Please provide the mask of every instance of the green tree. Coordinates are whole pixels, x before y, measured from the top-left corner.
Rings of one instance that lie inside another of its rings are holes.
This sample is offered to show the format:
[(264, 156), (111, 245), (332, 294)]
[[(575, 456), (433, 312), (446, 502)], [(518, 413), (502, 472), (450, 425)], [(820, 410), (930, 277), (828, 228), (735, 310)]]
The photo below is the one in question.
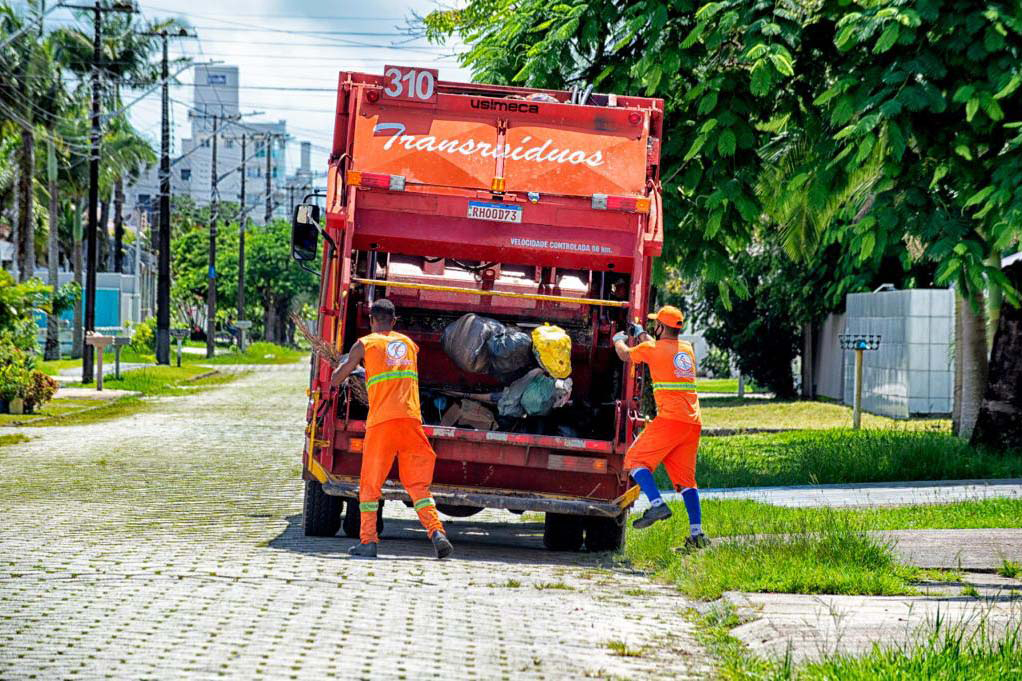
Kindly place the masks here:
[[(275, 221), (266, 226), (249, 226), (246, 239), (246, 316), (254, 322), (253, 333), (268, 341), (284, 344), (290, 341), (288, 314), (316, 296), (319, 282), (315, 276), (299, 267), (290, 257), (290, 225), (283, 221)], [(172, 301), (178, 318), (190, 327), (203, 327), (208, 283), (209, 232), (203, 227), (178, 227), (172, 243), (173, 282)], [(217, 234), (216, 283), (219, 305), (218, 322), (236, 314), (233, 302), (237, 297), (239, 228), (237, 222), (220, 225)], [(237, 215), (237, 205), (222, 204), (222, 213)], [(194, 216), (175, 213), (175, 220), (190, 221)]]
[[(36, 263), (35, 244), (35, 189), (36, 163), (35, 159), (36, 127), (40, 113), (46, 114), (42, 100), (50, 90), (50, 82), (57, 77), (50, 65), (36, 29), (31, 25), (32, 19), (22, 15), (6, 3), (0, 6), (0, 38), (5, 44), (0, 54), (0, 117), (18, 128), (20, 136), (17, 191), (18, 212), (16, 225), (18, 236), (18, 251), (15, 255), (18, 265), (19, 277), (23, 281), (33, 277)], [(38, 9), (34, 2), (29, 2), (29, 9), (34, 15)]]
[[(913, 256), (912, 266), (932, 271), (935, 285), (954, 283), (963, 296), (964, 339), (982, 339), (985, 331), (980, 305), (988, 285), (1016, 304), (1019, 296), (997, 267), (998, 255), (1017, 249), (1022, 215), (1022, 118), (1016, 94), (1022, 82), (1022, 20), (1016, 3), (957, 0), (826, 0), (822, 2), (739, 0), (707, 2), (636, 0), (564, 3), (550, 0), (474, 0), (461, 10), (438, 11), (425, 18), (426, 35), (437, 39), (457, 32), (470, 47), (461, 59), (478, 79), (547, 87), (593, 84), (603, 90), (660, 96), (666, 100), (662, 166), (666, 220), (665, 260), (683, 275), (717, 287), (724, 309), (732, 307), (731, 292), (750, 295), (743, 277), (732, 277), (734, 259), (759, 244), (781, 244), (813, 266), (820, 245), (839, 242), (846, 269), (905, 248)], [(983, 386), (985, 347), (964, 348), (968, 392), (962, 404), (976, 405)], [(963, 414), (961, 432), (968, 433), (970, 417)]]

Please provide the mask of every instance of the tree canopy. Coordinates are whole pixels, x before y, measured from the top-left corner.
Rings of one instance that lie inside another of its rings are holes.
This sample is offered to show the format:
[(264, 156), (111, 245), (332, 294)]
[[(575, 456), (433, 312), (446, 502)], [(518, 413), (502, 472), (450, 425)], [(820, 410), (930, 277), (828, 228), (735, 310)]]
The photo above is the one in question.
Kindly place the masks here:
[(1005, 286), (1010, 300), (1018, 297), (991, 258), (1017, 246), (1022, 218), (1022, 114), (1016, 94), (1022, 82), (1022, 20), (1014, 2), (975, 3), (964, 0), (728, 0), (716, 2), (638, 0), (569, 2), (550, 0), (471, 0), (464, 9), (437, 11), (424, 18), (427, 35), (437, 40), (456, 32), (470, 46), (461, 59), (478, 80), (553, 88), (588, 82), (601, 90), (663, 97), (666, 110), (662, 165), (667, 231), (665, 259), (683, 274), (715, 283), (726, 304), (732, 291), (748, 296), (748, 283), (732, 271), (732, 256), (764, 240), (782, 244), (790, 254), (809, 259), (823, 243), (839, 242), (847, 257), (860, 264), (894, 249), (936, 266), (933, 284), (956, 283), (966, 294), (981, 291), (987, 278)]

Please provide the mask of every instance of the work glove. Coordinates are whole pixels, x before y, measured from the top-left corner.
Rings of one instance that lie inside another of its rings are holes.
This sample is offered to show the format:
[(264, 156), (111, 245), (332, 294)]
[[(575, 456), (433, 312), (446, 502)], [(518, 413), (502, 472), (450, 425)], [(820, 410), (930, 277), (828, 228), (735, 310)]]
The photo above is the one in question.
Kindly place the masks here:
[(631, 323), (628, 328), (628, 332), (631, 337), (636, 337), (644, 333), (645, 333), (645, 328), (641, 325), (637, 323)]
[(620, 341), (625, 342), (627, 338), (627, 335), (625, 331), (620, 331), (614, 335), (612, 339), (615, 344)]

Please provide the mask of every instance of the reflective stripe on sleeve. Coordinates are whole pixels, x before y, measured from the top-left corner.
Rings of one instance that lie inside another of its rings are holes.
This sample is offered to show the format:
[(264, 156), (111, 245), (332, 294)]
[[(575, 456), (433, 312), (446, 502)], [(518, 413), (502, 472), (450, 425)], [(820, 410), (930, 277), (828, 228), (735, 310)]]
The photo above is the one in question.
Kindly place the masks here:
[(359, 506), (360, 512), (375, 512), (379, 510), (379, 501), (373, 501), (371, 502), (360, 502)]
[(435, 506), (435, 502), (431, 497), (427, 497), (418, 501), (414, 505), (414, 509), (417, 511), (428, 506)]

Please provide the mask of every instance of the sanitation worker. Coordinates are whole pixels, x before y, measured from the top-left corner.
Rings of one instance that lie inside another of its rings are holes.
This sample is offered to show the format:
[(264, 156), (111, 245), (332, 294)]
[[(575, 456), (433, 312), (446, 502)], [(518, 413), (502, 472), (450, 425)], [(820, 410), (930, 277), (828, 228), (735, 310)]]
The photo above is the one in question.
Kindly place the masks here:
[(350, 350), (347, 361), (336, 369), (332, 376), (332, 385), (340, 385), (362, 361), (365, 368), (369, 402), (369, 410), (363, 447), (359, 491), (361, 519), (360, 543), (348, 549), (351, 556), (363, 558), (376, 558), (378, 545), (377, 518), (382, 488), (396, 456), (400, 478), (431, 541), (438, 560), (453, 554), (453, 546), (447, 538), (430, 491), (436, 456), (422, 428), (417, 367), (418, 347), (411, 339), (393, 330), (396, 319), (395, 307), (388, 299), (379, 299), (372, 304), (370, 310), (371, 333), (358, 340)]
[[(616, 353), (622, 361), (644, 363), (649, 366), (657, 410), (657, 415), (645, 428), (626, 453), (624, 465), (649, 501), (651, 505), (632, 526), (641, 529), (671, 517), (672, 513), (661, 496), (653, 475), (658, 465), (662, 462), (676, 490), (681, 493), (690, 522), (690, 534), (685, 543), (685, 547), (700, 548), (710, 544), (701, 529), (701, 509), (695, 477), (696, 458), (701, 430), (701, 418), (696, 386), (696, 363), (694, 350), (691, 344), (679, 338), (683, 323), (683, 315), (677, 307), (665, 306), (649, 318), (657, 323), (654, 332), (656, 340), (650, 339), (640, 325), (632, 323), (627, 334), (623, 330), (613, 337)], [(641, 342), (630, 348), (626, 341), (629, 334)]]

